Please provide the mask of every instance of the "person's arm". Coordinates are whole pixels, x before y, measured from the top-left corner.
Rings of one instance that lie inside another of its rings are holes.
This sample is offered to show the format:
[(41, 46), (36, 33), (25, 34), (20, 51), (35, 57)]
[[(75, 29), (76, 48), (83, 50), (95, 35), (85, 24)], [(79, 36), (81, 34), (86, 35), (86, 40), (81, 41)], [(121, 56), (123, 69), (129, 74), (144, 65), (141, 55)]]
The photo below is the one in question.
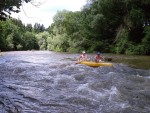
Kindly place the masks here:
[(96, 55), (94, 58), (96, 63), (97, 62), (98, 62)]
[(104, 61), (104, 59), (101, 55), (99, 60), (101, 61)]
[(82, 60), (82, 55), (80, 55), (79, 59), (78, 57), (78, 62), (81, 62)]

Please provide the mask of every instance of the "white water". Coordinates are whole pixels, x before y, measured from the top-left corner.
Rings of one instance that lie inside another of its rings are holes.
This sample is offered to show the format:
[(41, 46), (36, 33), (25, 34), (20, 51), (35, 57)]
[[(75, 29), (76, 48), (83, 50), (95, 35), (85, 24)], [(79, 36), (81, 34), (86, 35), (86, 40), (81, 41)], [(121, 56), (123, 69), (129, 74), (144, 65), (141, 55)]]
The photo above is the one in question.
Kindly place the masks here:
[(30, 51), (26, 52), (9, 52), (4, 54), (0, 59), (0, 113), (150, 113), (150, 71), (146, 70), (134, 69), (129, 67), (122, 64), (114, 64), (114, 67), (102, 67), (94, 68), (83, 65), (76, 64), (73, 60), (77, 58), (79, 54), (73, 54), (57, 53), (46, 51)]

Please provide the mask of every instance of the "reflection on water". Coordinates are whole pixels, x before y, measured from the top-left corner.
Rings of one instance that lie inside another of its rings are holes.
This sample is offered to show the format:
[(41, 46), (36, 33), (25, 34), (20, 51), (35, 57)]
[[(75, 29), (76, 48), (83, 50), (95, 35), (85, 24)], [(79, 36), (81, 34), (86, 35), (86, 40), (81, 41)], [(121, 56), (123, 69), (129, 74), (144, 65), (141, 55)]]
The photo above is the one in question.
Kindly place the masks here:
[(126, 64), (134, 68), (146, 69), (150, 69), (150, 62), (149, 64), (150, 60), (150, 56), (145, 56), (131, 55), (120, 55), (110, 54), (106, 54), (106, 56), (112, 57), (113, 61), (113, 62)]
[(94, 68), (83, 65), (77, 64), (76, 65), (74, 59), (78, 58), (78, 54), (72, 54), (58, 53), (46, 51), (30, 51), (26, 52), (9, 52), (4, 54), (0, 59), (0, 113), (150, 113), (150, 70), (135, 69), (119, 63), (114, 63), (112, 67), (102, 67)]

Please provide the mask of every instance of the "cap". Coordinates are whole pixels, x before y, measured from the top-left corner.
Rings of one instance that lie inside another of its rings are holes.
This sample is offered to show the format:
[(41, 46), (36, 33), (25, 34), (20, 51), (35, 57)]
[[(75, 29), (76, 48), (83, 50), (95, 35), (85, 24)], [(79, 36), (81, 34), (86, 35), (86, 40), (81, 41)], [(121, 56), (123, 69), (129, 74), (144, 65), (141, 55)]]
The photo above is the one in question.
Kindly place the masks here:
[(85, 52), (86, 51), (82, 51), (83, 55)]
[(98, 55), (100, 55), (100, 52), (97, 52)]

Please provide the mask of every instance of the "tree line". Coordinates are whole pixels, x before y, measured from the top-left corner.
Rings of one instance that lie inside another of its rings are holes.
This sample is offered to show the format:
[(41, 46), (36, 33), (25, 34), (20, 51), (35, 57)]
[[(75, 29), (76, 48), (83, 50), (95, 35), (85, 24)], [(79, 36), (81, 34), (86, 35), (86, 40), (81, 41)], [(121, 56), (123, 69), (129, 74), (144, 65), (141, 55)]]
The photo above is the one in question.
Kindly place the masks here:
[(57, 12), (53, 18), (53, 22), (46, 30), (43, 25), (36, 24), (32, 27), (31, 23), (26, 26), (22, 24), (21, 20), (8, 19), (5, 21), (0, 21), (0, 48), (3, 50), (27, 50), (34, 49), (58, 51), (71, 52), (79, 52), (83, 50), (90, 52), (99, 51), (107, 53), (129, 54), (150, 55), (150, 9), (149, 11), (150, 4), (149, 0), (88, 0), (87, 4), (83, 6), (81, 11), (74, 12), (65, 10)]
[(40, 48), (40, 44), (41, 38), (38, 38), (40, 37), (36, 35), (41, 33), (45, 31), (45, 29), (44, 25), (38, 24), (40, 23), (35, 23), (34, 27), (33, 28), (31, 24), (24, 25), (21, 20), (13, 19), (8, 19), (4, 21), (0, 21), (0, 49), (3, 51), (11, 51), (15, 50), (13, 51), (20, 50), (30, 50), (34, 49), (39, 50)]
[(68, 51), (78, 52), (84, 49), (90, 52), (96, 51), (116, 53), (123, 54), (141, 54), (150, 55), (150, 18), (150, 9), (149, 11), (150, 4), (149, 0), (94, 0), (89, 0), (86, 5), (82, 9), (82, 10), (77, 12), (65, 11), (59, 11), (54, 17), (54, 23), (50, 26), (49, 31), (50, 32), (49, 43), (51, 42), (49, 49), (53, 50)]

